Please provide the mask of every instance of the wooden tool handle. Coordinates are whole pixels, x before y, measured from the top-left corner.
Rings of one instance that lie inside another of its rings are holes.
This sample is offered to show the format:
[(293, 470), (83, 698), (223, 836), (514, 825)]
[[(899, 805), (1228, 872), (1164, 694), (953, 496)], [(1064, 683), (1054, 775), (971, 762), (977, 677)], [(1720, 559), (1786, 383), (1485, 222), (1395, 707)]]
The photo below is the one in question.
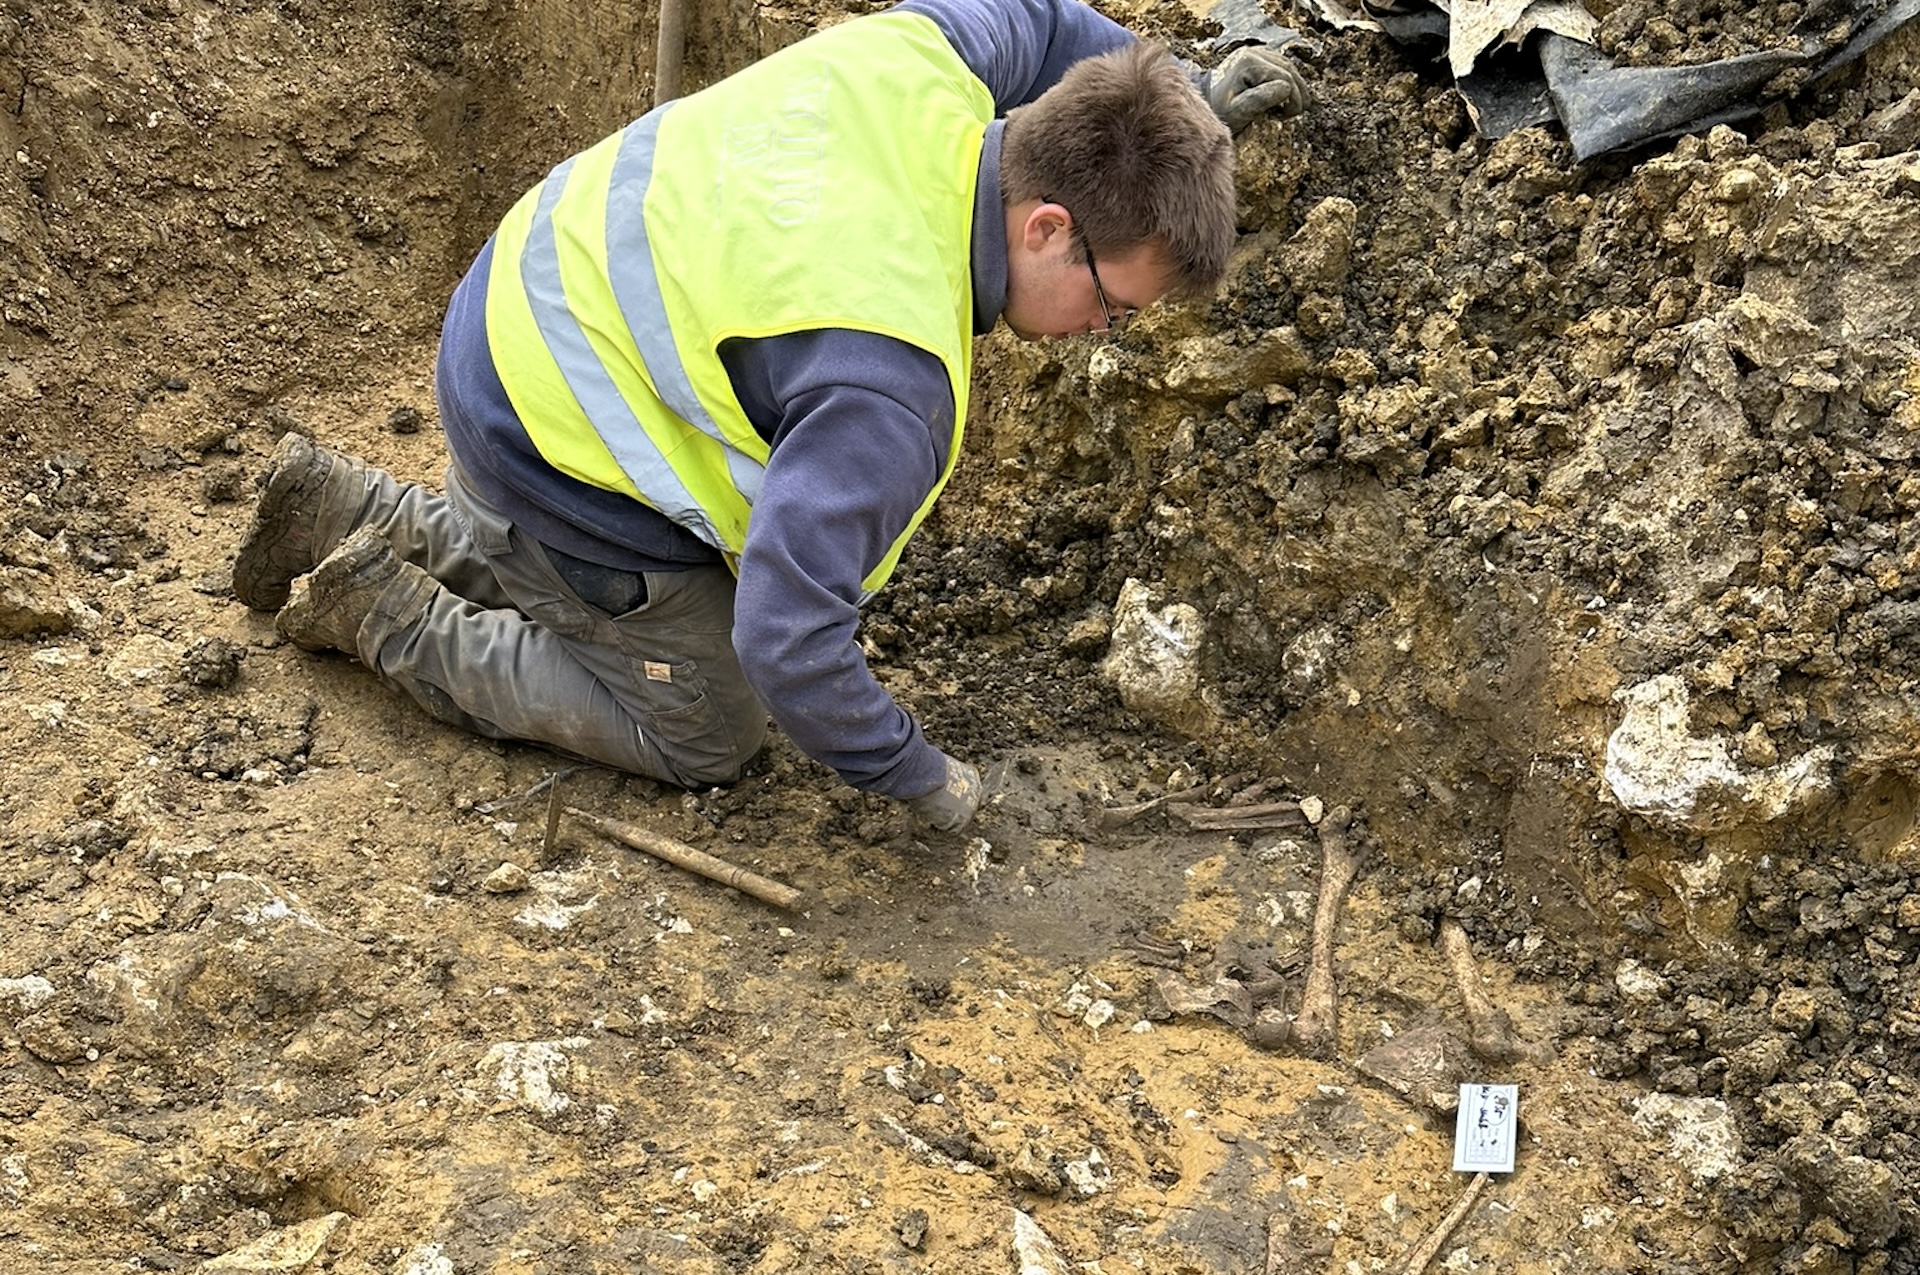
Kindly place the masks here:
[(788, 911), (802, 911), (804, 897), (799, 890), (730, 863), (674, 839), (627, 822), (599, 816), (569, 805), (566, 813), (630, 847), (652, 855), (698, 875), (731, 887)]

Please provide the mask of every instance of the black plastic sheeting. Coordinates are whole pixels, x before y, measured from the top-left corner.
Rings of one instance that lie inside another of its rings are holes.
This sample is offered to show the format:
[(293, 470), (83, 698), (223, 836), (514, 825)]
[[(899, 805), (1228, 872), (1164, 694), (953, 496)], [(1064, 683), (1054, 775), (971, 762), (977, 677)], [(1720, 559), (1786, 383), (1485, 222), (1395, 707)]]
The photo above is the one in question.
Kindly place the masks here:
[(1256, 0), (1219, 0), (1207, 11), (1207, 18), (1222, 25), (1222, 34), (1211, 41), (1216, 50), (1226, 50), (1251, 42), (1258, 42), (1275, 48), (1301, 38), (1299, 31), (1274, 24)]
[(1805, 68), (1809, 82), (1817, 81), (1861, 58), (1866, 51), (1920, 14), (1920, 0), (1896, 0), (1892, 4), (1853, 3), (1854, 34), (1838, 48), (1757, 53), (1688, 67), (1654, 68), (1615, 67), (1589, 46), (1551, 34), (1541, 44), (1540, 63), (1556, 114), (1566, 128), (1578, 159), (1707, 129), (1757, 114), (1778, 98), (1768, 95), (1768, 85), (1784, 71)]
[[(1798, 47), (1744, 55), (1696, 65), (1665, 67), (1616, 66), (1590, 45), (1545, 31), (1525, 49), (1489, 56), (1456, 82), (1480, 135), (1493, 140), (1524, 127), (1557, 122), (1565, 129), (1578, 161), (1756, 116), (1797, 88), (1819, 80), (1859, 59), (1866, 51), (1920, 15), (1920, 0), (1853, 0), (1849, 5), (1820, 5), (1822, 25), (1831, 31), (1845, 11), (1852, 32), (1842, 45), (1828, 46), (1818, 35), (1805, 38)], [(1410, 44), (1448, 37), (1447, 16), (1436, 9), (1414, 14), (1372, 15), (1393, 39)], [(1790, 88), (1775, 87), (1784, 72), (1802, 72), (1786, 81)]]

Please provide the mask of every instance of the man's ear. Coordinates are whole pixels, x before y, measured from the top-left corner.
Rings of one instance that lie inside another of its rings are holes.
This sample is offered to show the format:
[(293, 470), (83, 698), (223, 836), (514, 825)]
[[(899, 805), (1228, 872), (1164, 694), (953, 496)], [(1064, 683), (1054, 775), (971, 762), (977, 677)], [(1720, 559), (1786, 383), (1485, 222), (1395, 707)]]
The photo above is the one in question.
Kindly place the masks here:
[(1042, 201), (1029, 211), (1022, 224), (1021, 239), (1022, 245), (1027, 251), (1037, 253), (1046, 251), (1057, 238), (1070, 234), (1072, 227), (1071, 213), (1063, 205)]

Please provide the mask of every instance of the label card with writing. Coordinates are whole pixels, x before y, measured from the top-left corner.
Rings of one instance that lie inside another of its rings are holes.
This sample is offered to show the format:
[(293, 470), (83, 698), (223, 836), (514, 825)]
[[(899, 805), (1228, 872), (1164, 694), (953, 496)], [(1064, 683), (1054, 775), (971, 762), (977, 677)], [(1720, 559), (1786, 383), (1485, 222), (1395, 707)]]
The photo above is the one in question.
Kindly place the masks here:
[(1517, 1085), (1467, 1083), (1460, 1085), (1453, 1170), (1465, 1172), (1507, 1173), (1514, 1170), (1517, 1138)]

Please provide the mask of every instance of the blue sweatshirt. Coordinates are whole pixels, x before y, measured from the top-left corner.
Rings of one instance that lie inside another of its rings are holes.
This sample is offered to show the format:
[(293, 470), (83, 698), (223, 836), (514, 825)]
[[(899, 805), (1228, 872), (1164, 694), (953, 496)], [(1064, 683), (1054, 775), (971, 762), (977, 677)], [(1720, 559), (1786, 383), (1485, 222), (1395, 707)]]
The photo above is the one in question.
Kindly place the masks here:
[[(736, 395), (771, 452), (739, 564), (734, 643), (747, 678), (793, 743), (855, 787), (905, 799), (929, 792), (944, 782), (945, 758), (870, 674), (855, 638), (862, 581), (901, 533), (943, 472), (954, 429), (954, 403), (946, 374), (937, 357), (888, 337), (842, 329), (824, 329), (763, 339), (731, 341), (720, 351)], [(444, 327), (436, 380), (449, 448), (478, 492), (541, 543), (590, 562), (632, 571), (683, 569), (719, 561), (717, 550), (632, 498), (581, 483), (548, 466), (535, 449), (494, 371), (485, 333), (486, 284), (492, 253), (491, 240), (453, 294)], [(998, 115), (1040, 96), (1075, 62), (1133, 41), (1131, 33), (1075, 0), (907, 0), (897, 7), (930, 17), (993, 95)], [(996, 325), (1007, 298), (1007, 249), (998, 175), (1002, 123), (995, 121), (983, 141), (973, 227), (974, 332), (982, 335)]]

